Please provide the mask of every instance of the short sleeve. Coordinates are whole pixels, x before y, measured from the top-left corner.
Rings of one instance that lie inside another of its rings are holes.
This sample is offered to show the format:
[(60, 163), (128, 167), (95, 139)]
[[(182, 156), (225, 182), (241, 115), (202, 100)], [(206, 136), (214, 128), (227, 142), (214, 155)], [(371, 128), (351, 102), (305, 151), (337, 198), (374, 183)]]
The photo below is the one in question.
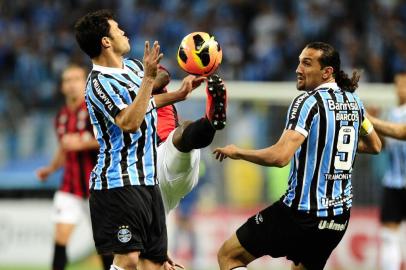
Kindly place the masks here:
[(360, 123), (364, 123), (363, 122), (366, 117), (366, 111), (362, 101), (361, 100), (355, 93), (353, 95), (359, 107), (360, 115), (361, 113), (360, 118)]
[(307, 137), (315, 114), (317, 113), (317, 103), (316, 99), (312, 96), (305, 93), (294, 99), (290, 106), (288, 111), (285, 129), (298, 131), (300, 133), (305, 137)]
[(115, 118), (119, 112), (128, 106), (124, 98), (119, 94), (120, 92), (116, 85), (111, 82), (112, 79), (106, 77), (99, 75), (93, 78), (90, 83), (91, 83), (90, 91), (88, 92), (88, 96), (90, 101), (94, 108), (100, 112), (106, 117), (110, 119), (114, 123)]

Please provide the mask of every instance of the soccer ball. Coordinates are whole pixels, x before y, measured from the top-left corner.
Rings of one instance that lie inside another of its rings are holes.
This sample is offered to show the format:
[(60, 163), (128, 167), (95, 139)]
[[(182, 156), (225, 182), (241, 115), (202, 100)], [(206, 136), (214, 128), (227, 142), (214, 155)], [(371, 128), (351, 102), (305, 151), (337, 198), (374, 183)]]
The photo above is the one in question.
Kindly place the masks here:
[(203, 32), (193, 32), (184, 37), (179, 47), (177, 55), (177, 59), (178, 63), (183, 70), (190, 74), (197, 75), (208, 76), (215, 72), (222, 60), (222, 50), (219, 44), (214, 37), (207, 33)]

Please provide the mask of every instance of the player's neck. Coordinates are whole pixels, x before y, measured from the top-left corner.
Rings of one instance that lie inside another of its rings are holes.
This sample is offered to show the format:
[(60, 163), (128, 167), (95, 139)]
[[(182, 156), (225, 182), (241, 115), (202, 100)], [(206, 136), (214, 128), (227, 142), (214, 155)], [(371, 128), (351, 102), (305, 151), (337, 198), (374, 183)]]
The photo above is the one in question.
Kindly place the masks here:
[(123, 68), (123, 57), (110, 53), (107, 52), (106, 54), (102, 54), (98, 57), (93, 58), (92, 61), (94, 64), (107, 67), (118, 68)]
[(66, 106), (71, 110), (75, 110), (81, 105), (82, 101), (80, 98), (70, 98), (66, 99)]

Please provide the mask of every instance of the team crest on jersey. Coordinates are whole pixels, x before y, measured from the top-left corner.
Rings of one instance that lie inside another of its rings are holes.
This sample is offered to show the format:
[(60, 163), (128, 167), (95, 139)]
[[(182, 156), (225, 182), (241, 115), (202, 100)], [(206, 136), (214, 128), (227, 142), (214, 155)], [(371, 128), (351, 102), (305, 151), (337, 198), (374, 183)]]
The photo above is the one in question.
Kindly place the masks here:
[(117, 235), (119, 241), (123, 243), (126, 243), (130, 241), (132, 237), (131, 231), (129, 229), (128, 230), (129, 226), (120, 226)]

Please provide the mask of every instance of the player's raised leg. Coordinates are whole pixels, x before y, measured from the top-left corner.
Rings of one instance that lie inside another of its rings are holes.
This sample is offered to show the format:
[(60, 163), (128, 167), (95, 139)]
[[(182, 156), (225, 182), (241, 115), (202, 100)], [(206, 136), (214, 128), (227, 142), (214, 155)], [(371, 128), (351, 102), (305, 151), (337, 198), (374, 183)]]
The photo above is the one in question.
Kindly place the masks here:
[(218, 75), (214, 74), (208, 78), (206, 90), (207, 97), (206, 104), (206, 116), (196, 121), (187, 121), (180, 125), (175, 131), (172, 141), (175, 147), (182, 152), (188, 152), (194, 149), (199, 149), (208, 146), (213, 140), (216, 130), (220, 130), (224, 128), (226, 124), (226, 115), (227, 97), (225, 85), (222, 80)]

